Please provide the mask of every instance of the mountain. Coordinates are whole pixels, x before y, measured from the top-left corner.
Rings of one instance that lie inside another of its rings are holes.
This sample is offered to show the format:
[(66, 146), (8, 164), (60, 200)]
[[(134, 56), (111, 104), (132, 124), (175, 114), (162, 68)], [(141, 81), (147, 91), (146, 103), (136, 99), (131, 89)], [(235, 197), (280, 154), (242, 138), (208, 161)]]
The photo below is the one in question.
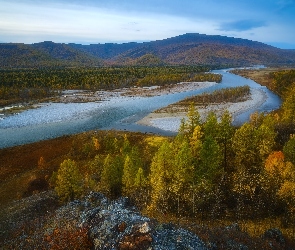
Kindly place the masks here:
[(149, 66), (154, 65), (173, 64), (171, 65), (188, 64), (223, 65), (246, 66), (255, 64), (274, 65), (295, 65), (295, 50), (280, 49), (263, 43), (244, 39), (214, 35), (207, 35), (194, 33), (190, 33), (174, 37), (150, 42), (138, 43), (133, 42), (129, 43), (118, 44), (112, 43), (83, 45), (70, 43), (70, 44), (47, 42), (38, 43), (29, 45), (23, 44), (0, 44), (0, 68), (19, 67), (69, 66), (91, 66), (114, 65), (145, 65)]
[(48, 41), (49, 42), (44, 42), (30, 45), (17, 43), (5, 43), (0, 44), (0, 68), (23, 68), (40, 67), (73, 66), (97, 66), (101, 64), (101, 60), (97, 57), (95, 57), (80, 50), (71, 47), (71, 46), (64, 44), (55, 43)]
[(168, 64), (206, 64), (210, 65), (223, 64), (241, 65), (258, 64), (270, 65), (271, 64), (295, 64), (295, 55), (294, 51), (280, 49), (258, 42), (242, 39), (223, 36), (219, 36), (196, 34), (186, 34), (183, 35), (158, 41), (143, 43), (116, 56), (110, 60), (120, 65), (122, 59), (130, 58), (135, 59), (147, 54), (152, 54), (154, 55)]

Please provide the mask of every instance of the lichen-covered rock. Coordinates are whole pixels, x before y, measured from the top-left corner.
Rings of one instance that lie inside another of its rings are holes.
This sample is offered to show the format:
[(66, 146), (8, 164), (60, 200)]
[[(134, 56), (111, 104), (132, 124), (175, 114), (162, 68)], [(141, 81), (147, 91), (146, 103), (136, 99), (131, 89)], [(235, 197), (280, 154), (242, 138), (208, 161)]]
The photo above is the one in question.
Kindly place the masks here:
[(110, 201), (106, 197), (98, 193), (92, 192), (82, 200), (71, 202), (57, 210), (56, 218), (61, 222), (61, 217), (67, 218), (71, 217), (76, 221), (78, 226), (82, 228), (88, 227), (90, 239), (93, 243), (93, 248), (98, 250), (103, 249), (119, 249), (123, 250), (130, 249), (138, 250), (151, 249), (159, 250), (184, 249), (205, 249), (204, 243), (194, 234), (186, 230), (170, 225), (161, 225), (147, 217), (142, 216), (136, 208), (130, 205), (128, 198), (122, 197), (114, 201)]
[(164, 249), (174, 250), (183, 249), (191, 250), (198, 249), (206, 249), (205, 245), (204, 244), (199, 238), (199, 237), (192, 233), (186, 230), (181, 228), (177, 228), (173, 225), (171, 224), (163, 224), (165, 225), (160, 225), (153, 233), (153, 244), (152, 242), (153, 249), (161, 250)]
[(273, 240), (280, 244), (284, 244), (285, 243), (285, 239), (282, 233), (279, 229), (275, 228), (271, 228), (273, 229), (269, 229), (265, 231), (262, 237), (265, 239), (272, 240)]

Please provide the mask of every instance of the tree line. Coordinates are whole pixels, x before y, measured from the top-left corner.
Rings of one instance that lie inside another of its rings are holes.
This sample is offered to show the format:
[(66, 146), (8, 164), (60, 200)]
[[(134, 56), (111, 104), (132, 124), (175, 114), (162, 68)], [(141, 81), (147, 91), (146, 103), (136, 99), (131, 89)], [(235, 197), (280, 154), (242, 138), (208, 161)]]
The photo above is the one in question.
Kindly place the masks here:
[(270, 85), (270, 89), (277, 93), (283, 100), (282, 110), (282, 114), (283, 120), (287, 123), (291, 123), (295, 124), (295, 71), (294, 69), (292, 70), (287, 70), (275, 72), (270, 74), (272, 81)]
[(114, 67), (80, 68), (53, 68), (31, 69), (0, 70), (0, 97), (3, 103), (11, 103), (19, 101), (28, 101), (36, 99), (45, 98), (58, 94), (58, 90), (71, 89), (78, 89), (95, 91), (96, 90), (112, 90), (117, 88), (121, 88), (133, 86), (148, 86), (157, 85), (161, 86), (167, 84), (177, 83), (183, 81), (212, 81), (221, 82), (221, 75), (206, 73), (210, 68), (203, 66), (172, 66), (150, 67), (142, 67), (132, 66), (130, 67)]
[(248, 96), (249, 98), (250, 92), (250, 87), (246, 85), (244, 86), (237, 87), (231, 88), (225, 88), (217, 90), (214, 91), (210, 93), (206, 92), (205, 93), (186, 98), (178, 103), (178, 104), (183, 105), (188, 105), (193, 102), (195, 106), (196, 105), (201, 105), (213, 103), (232, 102), (240, 102), (245, 101)]

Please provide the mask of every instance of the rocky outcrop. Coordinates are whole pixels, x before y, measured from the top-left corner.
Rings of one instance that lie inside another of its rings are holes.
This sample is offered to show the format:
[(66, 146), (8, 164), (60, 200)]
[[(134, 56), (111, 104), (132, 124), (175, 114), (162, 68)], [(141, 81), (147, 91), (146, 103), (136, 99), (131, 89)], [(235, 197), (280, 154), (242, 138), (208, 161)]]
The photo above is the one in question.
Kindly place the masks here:
[(93, 249), (141, 249), (159, 249), (163, 250), (184, 249), (206, 249), (205, 244), (193, 233), (181, 228), (178, 228), (171, 224), (163, 225), (159, 224), (155, 221), (147, 217), (142, 216), (136, 208), (130, 205), (128, 198), (123, 198), (113, 201), (108, 200), (106, 197), (99, 193), (91, 192), (84, 200), (71, 202), (65, 206), (58, 209), (55, 219), (55, 224), (60, 222), (62, 218), (68, 220), (70, 215), (72, 221), (74, 218), (80, 228), (88, 228), (89, 236), (93, 244)]
[[(210, 228), (193, 224), (193, 229), (199, 236), (187, 230), (170, 223), (166, 224), (161, 224), (154, 220), (144, 216), (129, 202), (128, 198), (122, 197), (116, 200), (110, 200), (100, 193), (92, 192), (80, 200), (73, 201), (58, 207), (58, 199), (54, 191), (47, 191), (14, 202), (0, 213), (0, 235), (1, 249), (67, 249), (126, 250), (141, 250), (206, 249), (294, 249), (294, 242), (284, 236), (279, 229), (269, 229), (260, 237), (252, 237), (241, 229), (237, 222), (227, 226)], [(204, 241), (200, 240), (199, 235)]]

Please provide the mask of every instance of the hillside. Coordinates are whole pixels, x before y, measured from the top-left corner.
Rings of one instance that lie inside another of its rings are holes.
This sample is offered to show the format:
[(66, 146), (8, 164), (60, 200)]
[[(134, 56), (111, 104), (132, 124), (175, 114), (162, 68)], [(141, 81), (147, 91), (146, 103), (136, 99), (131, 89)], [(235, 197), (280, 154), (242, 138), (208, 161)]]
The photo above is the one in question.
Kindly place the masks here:
[(31, 44), (33, 45), (10, 43), (4, 44), (0, 44), (0, 68), (21, 68), (44, 67), (51, 67), (74, 66), (98, 66), (102, 61), (98, 58), (64, 44), (60, 44), (51, 42), (41, 42), (43, 43)]
[(141, 43), (129, 42), (131, 43), (116, 44), (112, 43), (84, 45), (78, 44), (61, 44), (50, 42), (43, 42), (30, 45), (24, 44), (0, 44), (0, 68), (30, 67), (61, 66), (91, 66), (114, 65), (142, 65), (183, 64), (187, 65), (195, 64), (218, 65), (245, 66), (256, 64), (273, 65), (295, 65), (295, 50), (289, 50), (279, 49), (262, 43), (244, 39), (222, 36), (197, 34), (191, 33), (156, 41)]

